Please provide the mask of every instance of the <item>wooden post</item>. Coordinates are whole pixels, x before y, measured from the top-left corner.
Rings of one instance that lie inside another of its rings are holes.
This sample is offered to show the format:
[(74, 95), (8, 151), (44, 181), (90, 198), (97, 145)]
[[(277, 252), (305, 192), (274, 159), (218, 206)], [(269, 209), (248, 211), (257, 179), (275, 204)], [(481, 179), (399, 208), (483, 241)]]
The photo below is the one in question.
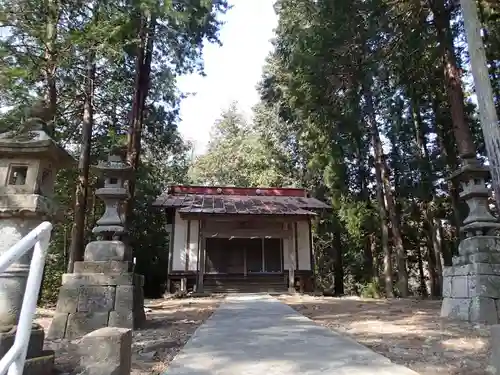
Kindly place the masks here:
[(243, 269), (244, 267), (243, 272), (245, 279), (247, 275), (247, 249), (245, 246), (243, 249)]
[(309, 242), (310, 257), (311, 279), (311, 292), (314, 292), (316, 287), (316, 270), (315, 266), (314, 247), (313, 240), (312, 225), (311, 218), (308, 219)]
[(263, 237), (261, 240), (262, 262), (262, 264), (261, 268), (262, 272), (265, 272), (265, 248), (264, 250), (265, 244), (265, 240)]
[[(177, 211), (173, 210), (172, 217), (171, 230), (169, 234), (169, 252), (168, 256), (167, 277), (167, 292), (170, 293), (173, 291), (173, 286), (171, 280), (171, 275), (173, 266), (174, 250), (174, 246), (175, 224), (175, 220), (176, 212)], [(168, 210), (165, 210), (166, 215), (168, 215)]]
[(181, 292), (187, 292), (187, 279), (184, 275), (181, 279)]
[(298, 226), (297, 222), (294, 222), (293, 229), (294, 244), (295, 260), (295, 268), (298, 272), (299, 270), (299, 255), (298, 236)]
[(198, 292), (203, 293), (204, 289), (204, 283), (205, 261), (205, 253), (206, 244), (205, 237), (203, 236), (201, 231), (200, 230), (199, 251), (199, 266), (198, 273), (199, 277), (198, 278)]
[[(289, 266), (288, 275), (289, 273), (288, 282), (289, 286), (288, 287), (289, 293), (295, 293), (295, 266), (296, 262), (295, 257), (295, 253), (294, 249), (291, 249), (289, 245), (288, 253), (289, 259)], [(293, 239), (293, 231), (292, 234), (289, 238), (289, 244), (291, 244)]]
[(289, 271), (289, 275), (288, 279), (289, 285), (288, 287), (289, 293), (295, 293), (295, 274), (293, 265), (290, 265)]
[(189, 271), (190, 261), (190, 254), (191, 248), (190, 244), (191, 238), (190, 240), (191, 232), (191, 220), (187, 220), (187, 231), (185, 247), (185, 271), (187, 272)]

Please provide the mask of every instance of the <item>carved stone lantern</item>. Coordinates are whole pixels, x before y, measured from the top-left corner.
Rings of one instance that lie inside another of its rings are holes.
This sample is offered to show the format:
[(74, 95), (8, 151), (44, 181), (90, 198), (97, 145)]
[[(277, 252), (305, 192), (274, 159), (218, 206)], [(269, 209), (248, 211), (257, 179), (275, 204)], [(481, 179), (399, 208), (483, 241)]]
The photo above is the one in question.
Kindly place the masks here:
[[(93, 233), (100, 239), (119, 239), (126, 234), (124, 226), (125, 222), (125, 214), (124, 209), (125, 201), (128, 196), (128, 193), (125, 184), (132, 174), (132, 167), (124, 162), (126, 151), (124, 148), (115, 147), (111, 151), (107, 161), (99, 161), (98, 165), (91, 168), (97, 176), (104, 180), (104, 187), (97, 189), (95, 193), (105, 204), (105, 211), (103, 216), (96, 222), (97, 226), (93, 229)], [(130, 261), (130, 255), (125, 260)]]
[(96, 190), (95, 195), (105, 203), (105, 213), (96, 223), (93, 232), (97, 238), (86, 245), (83, 261), (77, 261), (74, 265), (74, 273), (63, 275), (55, 314), (48, 332), (48, 337), (55, 339), (73, 339), (81, 337), (93, 330), (106, 327), (137, 328), (141, 327), (145, 320), (143, 291), (144, 277), (133, 272), (132, 249), (122, 239), (126, 234), (123, 206), (128, 194), (125, 185), (133, 170), (124, 160), (124, 149), (116, 148), (111, 150), (108, 159), (91, 168), (104, 182), (104, 186)]
[[(0, 254), (4, 253), (42, 222), (46, 220), (53, 221), (58, 211), (53, 199), (54, 181), (58, 169), (71, 165), (75, 160), (45, 132), (43, 123), (31, 120), (29, 130), (24, 132), (7, 132), (0, 135)], [(0, 357), (6, 353), (12, 344), (18, 321), (31, 260), (32, 252), (29, 252), (22, 257), (5, 272), (0, 275)], [(53, 356), (47, 356), (42, 352), (44, 335), (42, 327), (35, 327), (32, 331), (26, 366), (38, 366), (34, 361), (42, 368), (50, 365), (53, 361)]]
[(500, 238), (497, 234), (500, 229), (498, 219), (491, 214), (488, 204), (489, 191), (485, 183), (489, 176), (489, 169), (481, 164), (476, 160), (469, 160), (451, 177), (460, 182), (461, 188), (460, 197), (469, 206), (469, 211), (460, 230), (466, 237), (459, 242), (458, 255), (453, 258), (453, 265), (443, 269), (443, 301), (441, 311), (441, 316), (450, 318), (492, 324), (499, 323), (500, 309)]
[[(40, 128), (22, 134), (4, 133), (0, 135), (0, 239), (0, 254), (6, 251), (21, 239), (44, 220), (52, 220), (58, 211), (53, 201), (54, 180), (58, 169), (73, 164), (73, 158)], [(21, 284), (25, 283), (29, 267), (30, 255), (22, 258), (18, 264), (9, 269), (7, 280), (5, 275), (0, 276), (0, 326), (15, 325), (17, 320), (22, 300), (24, 289)], [(13, 287), (6, 288), (8, 284)]]

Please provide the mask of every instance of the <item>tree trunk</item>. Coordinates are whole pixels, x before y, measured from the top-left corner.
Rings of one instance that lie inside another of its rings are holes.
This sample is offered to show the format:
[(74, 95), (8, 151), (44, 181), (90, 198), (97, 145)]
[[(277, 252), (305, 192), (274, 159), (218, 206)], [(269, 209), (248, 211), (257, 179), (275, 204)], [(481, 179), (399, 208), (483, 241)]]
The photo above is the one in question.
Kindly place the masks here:
[(461, 79), (461, 74), (455, 54), (453, 36), (450, 23), (451, 11), (447, 7), (444, 0), (429, 0), (429, 4), (434, 17), (434, 23), (436, 28), (439, 44), (441, 48), (442, 62), (446, 90), (449, 100), (453, 125), (453, 131), (458, 150), (459, 155), (461, 159), (470, 159), (476, 157), (476, 148), (474, 144), (471, 132), (466, 120), (464, 104), (464, 97)]
[(398, 273), (398, 288), (399, 292), (402, 297), (407, 297), (409, 293), (408, 286), (408, 275), (406, 263), (406, 252), (404, 248), (400, 226), (400, 221), (396, 211), (396, 207), (389, 179), (389, 170), (383, 150), (375, 114), (375, 110), (373, 104), (373, 97), (369, 85), (364, 86), (364, 96), (366, 108), (367, 119), (370, 129), (375, 156), (375, 162), (381, 172), (381, 176), (387, 210), (392, 226), (393, 239), (396, 250), (396, 254)]
[(89, 184), (89, 176), (93, 123), (93, 105), (94, 85), (96, 73), (95, 56), (95, 52), (90, 52), (87, 62), (87, 73), (85, 85), (85, 94), (83, 113), (81, 152), (79, 160), (79, 174), (76, 187), (75, 196), (74, 219), (71, 234), (71, 243), (67, 271), (68, 273), (72, 273), (74, 268), (74, 262), (83, 260), (85, 243), (85, 223), (87, 207)]
[[(377, 239), (376, 235), (373, 232), (369, 234), (369, 240), (371, 252), (372, 253), (373, 265), (372, 269), (373, 271), (372, 280), (378, 284), (376, 285), (380, 285), (380, 265), (377, 250)], [(392, 290), (392, 277), (390, 281), (391, 282), (391, 286), (390, 290)]]
[[(437, 261), (434, 247), (433, 236), (432, 232), (434, 229), (431, 219), (428, 215), (428, 213), (424, 212), (425, 217), (424, 230), (426, 233), (426, 243), (427, 253), (426, 251), (428, 265), (427, 265), (430, 281), (430, 294), (435, 297), (440, 294), (440, 290), (439, 279), (437, 271)], [(423, 210), (427, 210), (426, 206)]]
[(443, 255), (444, 253), (441, 239), (439, 238), (440, 231), (436, 220), (433, 220), (432, 225), (432, 245), (436, 262), (437, 283), (438, 289), (436, 297), (440, 297), (442, 294), (443, 281), (442, 277), (443, 271)]
[(391, 249), (389, 246), (389, 232), (387, 218), (387, 213), (385, 203), (383, 190), (382, 171), (381, 162), (375, 162), (376, 186), (376, 192), (378, 204), (381, 230), (381, 242), (383, 253), (384, 275), (384, 285), (387, 298), (394, 298), (393, 286), (392, 265), (392, 254)]
[(47, 132), (50, 136), (54, 136), (55, 132), (55, 124), (57, 113), (57, 89), (56, 82), (57, 56), (56, 51), (57, 29), (60, 11), (60, 5), (57, 0), (47, 0), (47, 12), (45, 36), (45, 50), (44, 54), (45, 60), (45, 67), (44, 71), (46, 88), (45, 99), (48, 107), (49, 115), (47, 116), (49, 120), (47, 124)]
[(421, 182), (419, 187), (421, 191), (421, 197), (423, 200), (422, 209), (424, 220), (424, 229), (427, 239), (427, 261), (430, 280), (430, 291), (432, 296), (438, 296), (441, 290), (439, 274), (437, 268), (437, 264), (436, 253), (440, 254), (441, 250), (436, 248), (437, 244), (435, 240), (436, 236), (434, 224), (434, 215), (432, 207), (432, 203), (434, 199), (435, 191), (432, 183), (434, 179), (434, 172), (432, 167), (426, 142), (426, 129), (421, 116), (416, 93), (412, 93), (412, 114), (415, 134), (416, 146), (418, 152), (416, 156), (419, 160), (419, 164), (421, 173)]
[(486, 55), (488, 63), (490, 67), (489, 71), (492, 84), (493, 92), (497, 102), (496, 108), (497, 112), (497, 116), (500, 116), (500, 73), (498, 70), (498, 65), (491, 53), (492, 49), (490, 44), (489, 46), (490, 34), (487, 26), (487, 21), (484, 12), (484, 7), (483, 0), (478, 0), (478, 8), (483, 34), (483, 39), (486, 51)]
[[(449, 241), (445, 242), (444, 239), (444, 232), (441, 221), (438, 220), (436, 221), (437, 233), (439, 233), (439, 240), (441, 244), (442, 254), (442, 266), (452, 266), (452, 251), (450, 250)], [(442, 276), (442, 271), (441, 274)]]
[[(336, 296), (340, 296), (344, 295), (344, 277), (343, 256), (341, 236), (341, 228), (336, 221), (334, 224), (334, 241), (333, 245), (334, 249), (334, 291)], [(337, 221), (336, 217), (334, 220)]]
[[(450, 172), (456, 170), (458, 167), (458, 159), (455, 152), (453, 142), (450, 142), (451, 132), (451, 126), (448, 126), (446, 117), (441, 112), (440, 102), (437, 93), (433, 100), (433, 108), (436, 124), (436, 132), (441, 154), (444, 158)], [(462, 222), (460, 206), (459, 189), (458, 181), (454, 180), (448, 180), (448, 190), (453, 210), (453, 216), (454, 238), (456, 239), (454, 248), (458, 248), (458, 243), (460, 239), (460, 227)]]
[(91, 218), (92, 216), (92, 226), (95, 226), (98, 219), (97, 216), (97, 201), (95, 193), (95, 189), (93, 189), (91, 193), (92, 195), (92, 210), (91, 208), (92, 213)]
[(417, 255), (418, 268), (419, 274), (419, 287), (420, 295), (423, 297), (427, 297), (428, 293), (427, 289), (423, 263), (421, 246), (418, 246), (416, 251)]
[(132, 218), (135, 193), (135, 175), (138, 169), (139, 165), (141, 150), (141, 137), (142, 133), (144, 112), (146, 99), (149, 91), (151, 67), (155, 33), (156, 29), (156, 17), (153, 15), (141, 15), (140, 20), (139, 34), (140, 40), (137, 52), (136, 65), (135, 88), (127, 140), (127, 160), (134, 172), (128, 182), (128, 190), (129, 196), (126, 203), (125, 212), (126, 227), (130, 226), (130, 222)]
[[(378, 275), (377, 271), (374, 267), (374, 255), (372, 243), (373, 239), (371, 235), (371, 224), (366, 219), (363, 224), (364, 240), (363, 276), (365, 283), (373, 282), (374, 280), (378, 279)], [(362, 135), (360, 131), (353, 135), (356, 137), (356, 150), (355, 157), (358, 161), (357, 176), (360, 193), (358, 199), (362, 202), (370, 202), (370, 195), (368, 189), (368, 178), (369, 174), (364, 161), (366, 158), (362, 151)]]
[(374, 257), (373, 250), (372, 239), (368, 232), (363, 233), (365, 236), (363, 249), (364, 249), (363, 271), (364, 275), (364, 279), (366, 283), (373, 282), (376, 278), (377, 274), (374, 267)]

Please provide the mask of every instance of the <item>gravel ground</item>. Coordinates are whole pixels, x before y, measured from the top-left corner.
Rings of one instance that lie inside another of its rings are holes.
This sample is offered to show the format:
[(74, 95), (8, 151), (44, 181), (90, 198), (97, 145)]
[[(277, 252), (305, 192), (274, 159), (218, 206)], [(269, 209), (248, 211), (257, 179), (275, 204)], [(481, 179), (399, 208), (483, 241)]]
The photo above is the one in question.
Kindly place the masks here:
[[(278, 298), (299, 312), (320, 324), (338, 332), (345, 334), (395, 362), (408, 367), (422, 375), (484, 375), (489, 373), (487, 367), (489, 360), (489, 330), (487, 326), (443, 319), (439, 318), (440, 301), (409, 299), (379, 300), (348, 297), (344, 298), (316, 297), (304, 295), (283, 295)], [(133, 341), (132, 375), (159, 374), (165, 371), (169, 363), (184, 345), (197, 328), (214, 312), (221, 302), (221, 296), (210, 298), (198, 298), (151, 300), (146, 303), (147, 319), (147, 326), (140, 330), (134, 332)], [(73, 373), (78, 361), (77, 354), (78, 340), (60, 342), (46, 341), (46, 347), (57, 350), (56, 366), (60, 373)], [(53, 313), (53, 309), (38, 309), (37, 322), (47, 330)]]
[[(145, 327), (133, 333), (132, 355), (132, 375), (159, 374), (164, 372), (170, 362), (184, 345), (197, 328), (212, 314), (221, 302), (221, 297), (195, 298), (151, 300), (144, 303), (147, 317), (147, 323)], [(79, 360), (77, 352), (79, 340), (50, 341), (46, 339), (45, 344), (46, 349), (56, 350), (56, 368), (59, 373), (68, 374), (75, 374)], [(54, 312), (52, 309), (38, 309), (36, 322), (40, 324), (47, 330)]]
[(422, 375), (483, 375), (488, 373), (489, 353), (489, 330), (487, 326), (443, 319), (439, 318), (441, 301), (409, 299), (393, 300), (378, 300), (347, 297), (342, 298), (299, 296), (280, 296), (280, 300), (286, 303), (299, 312), (322, 325), (351, 337), (375, 351), (389, 358), (394, 362), (408, 367)]

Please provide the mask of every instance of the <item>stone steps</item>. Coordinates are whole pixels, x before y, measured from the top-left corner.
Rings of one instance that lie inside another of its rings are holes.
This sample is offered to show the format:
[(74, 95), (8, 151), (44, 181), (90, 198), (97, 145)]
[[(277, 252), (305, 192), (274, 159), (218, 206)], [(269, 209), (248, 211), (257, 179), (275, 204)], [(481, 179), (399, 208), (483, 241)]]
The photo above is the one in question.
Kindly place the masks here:
[(288, 291), (282, 274), (273, 275), (265, 274), (250, 274), (248, 275), (205, 275), (204, 286), (205, 291), (213, 293), (280, 293)]
[(273, 294), (280, 293), (278, 294), (287, 293), (287, 288), (251, 288), (231, 287), (215, 288), (209, 287), (205, 287), (205, 292), (210, 293), (217, 293), (234, 294), (234, 293), (238, 294), (242, 293), (243, 294), (247, 293), (251, 294), (256, 293), (268, 293)]

